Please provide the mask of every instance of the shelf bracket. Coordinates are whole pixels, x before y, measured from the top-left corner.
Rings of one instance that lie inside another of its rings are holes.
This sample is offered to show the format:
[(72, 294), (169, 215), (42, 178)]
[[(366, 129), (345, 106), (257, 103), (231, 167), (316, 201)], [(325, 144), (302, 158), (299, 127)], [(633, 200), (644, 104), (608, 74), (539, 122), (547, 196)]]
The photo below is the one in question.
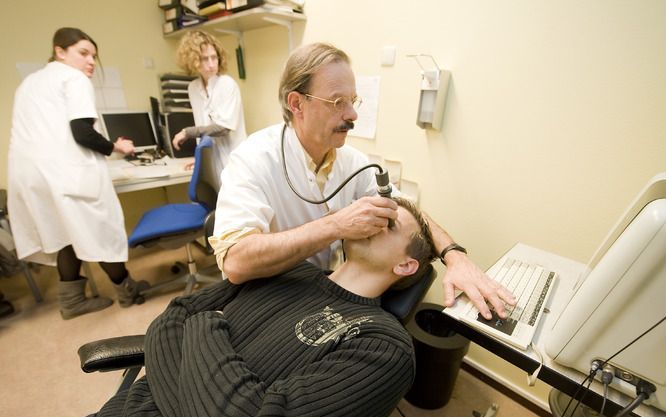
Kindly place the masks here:
[(245, 49), (244, 45), (244, 41), (243, 32), (241, 31), (232, 30), (224, 29), (214, 29), (215, 32), (221, 33), (226, 35), (230, 35), (236, 37), (238, 44), (243, 50)]
[(280, 19), (271, 17), (263, 17), (263, 20), (286, 28), (288, 32), (288, 50), (290, 54), (293, 48), (292, 29), (292, 22), (289, 20)]

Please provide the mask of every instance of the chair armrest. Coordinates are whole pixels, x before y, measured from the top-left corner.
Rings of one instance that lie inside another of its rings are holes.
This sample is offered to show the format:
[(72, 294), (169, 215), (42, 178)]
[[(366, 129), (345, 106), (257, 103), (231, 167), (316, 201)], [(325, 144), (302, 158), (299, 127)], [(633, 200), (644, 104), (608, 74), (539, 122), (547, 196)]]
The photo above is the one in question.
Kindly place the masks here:
[(209, 245), (208, 238), (212, 236), (214, 232), (215, 220), (215, 215), (216, 211), (212, 209), (212, 211), (208, 213), (204, 221), (204, 232), (205, 246), (208, 254), (214, 254), (214, 249)]
[(144, 366), (144, 341), (145, 335), (135, 335), (133, 336), (124, 336), (111, 338), (90, 342), (80, 347), (78, 351), (82, 370), (87, 373), (99, 371), (103, 372)]

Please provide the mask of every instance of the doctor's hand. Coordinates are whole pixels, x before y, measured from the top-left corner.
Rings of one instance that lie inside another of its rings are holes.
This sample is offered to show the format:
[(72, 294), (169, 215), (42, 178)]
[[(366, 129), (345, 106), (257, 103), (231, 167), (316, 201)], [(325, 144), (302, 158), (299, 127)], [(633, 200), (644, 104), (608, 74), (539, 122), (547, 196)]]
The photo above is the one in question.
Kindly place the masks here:
[(114, 147), (112, 151), (122, 153), (125, 155), (132, 154), (136, 151), (132, 140), (126, 137), (120, 136), (114, 143)]
[(485, 319), (491, 319), (492, 315), (487, 303), (490, 303), (501, 318), (507, 318), (504, 303), (515, 306), (516, 300), (512, 293), (496, 281), (490, 278), (463, 253), (456, 251), (449, 251), (445, 256), (447, 268), (442, 280), (444, 291), (444, 303), (448, 308), (455, 303), (455, 287), (464, 292)]
[(383, 228), (387, 227), (389, 219), (397, 220), (398, 214), (397, 212), (398, 206), (396, 202), (387, 198), (376, 196), (364, 197), (329, 216), (337, 229), (337, 234), (339, 239), (363, 239), (374, 235), (380, 232)]
[(187, 139), (185, 131), (185, 129), (183, 129), (176, 134), (173, 139), (172, 142), (173, 147), (177, 150), (180, 150), (180, 145)]

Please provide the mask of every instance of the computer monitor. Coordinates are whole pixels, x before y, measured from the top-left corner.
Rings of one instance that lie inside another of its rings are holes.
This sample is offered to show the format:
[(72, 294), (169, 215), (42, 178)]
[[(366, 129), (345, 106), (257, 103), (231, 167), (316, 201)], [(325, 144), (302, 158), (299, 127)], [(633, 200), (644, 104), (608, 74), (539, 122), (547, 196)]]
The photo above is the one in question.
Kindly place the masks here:
[(168, 138), (165, 131), (164, 118), (160, 110), (160, 106), (159, 101), (156, 97), (150, 96), (151, 115), (157, 137), (158, 143), (158, 151), (163, 151), (164, 149), (165, 153), (169, 153), (170, 146), (167, 145)]
[(189, 127), (194, 126), (194, 120), (192, 112), (171, 112), (169, 113), (165, 113), (165, 131), (167, 138), (168, 154), (174, 158), (182, 158), (194, 156), (196, 145), (196, 141), (192, 139), (181, 143), (180, 150), (177, 150), (172, 147), (171, 141), (176, 134), (183, 129)]
[[(546, 352), (554, 361), (588, 374), (593, 360), (607, 361), (614, 369), (616, 376), (611, 383), (612, 387), (633, 397), (637, 395), (635, 385), (641, 379), (656, 385), (657, 390), (645, 403), (666, 411), (666, 324), (663, 320), (666, 316), (666, 211), (666, 172), (654, 177), (643, 189), (608, 235), (588, 264), (585, 272), (576, 283), (573, 296), (555, 321), (545, 344)], [(640, 338), (620, 353), (616, 354), (636, 338)], [(658, 323), (658, 325), (641, 337), (647, 331)]]
[(132, 112), (116, 112), (102, 113), (101, 116), (102, 125), (106, 135), (111, 141), (115, 141), (118, 137), (122, 136), (130, 138), (134, 143), (136, 153), (148, 151), (156, 151), (158, 144), (150, 113), (145, 111), (136, 111)]

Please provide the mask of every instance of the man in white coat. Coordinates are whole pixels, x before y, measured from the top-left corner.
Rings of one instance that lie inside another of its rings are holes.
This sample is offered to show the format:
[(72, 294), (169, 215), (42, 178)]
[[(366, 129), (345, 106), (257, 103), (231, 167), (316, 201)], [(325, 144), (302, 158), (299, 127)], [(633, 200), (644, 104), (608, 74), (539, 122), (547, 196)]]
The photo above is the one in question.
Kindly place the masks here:
[[(279, 96), (285, 124), (268, 127), (252, 135), (233, 152), (229, 164), (222, 173), (220, 192), (217, 205), (215, 231), (210, 241), (215, 250), (219, 267), (232, 282), (241, 283), (247, 280), (275, 275), (306, 259), (325, 269), (334, 269), (340, 262), (340, 242), (345, 239), (364, 239), (377, 234), (397, 217), (397, 204), (390, 199), (378, 196), (374, 175), (368, 170), (363, 171), (343, 187), (341, 191), (325, 203), (313, 204), (296, 195), (296, 190), (310, 201), (318, 201), (332, 194), (341, 183), (358, 169), (368, 164), (367, 156), (345, 144), (347, 133), (353, 126), (361, 100), (356, 94), (356, 85), (349, 58), (344, 52), (328, 44), (316, 43), (299, 47), (289, 57), (280, 82)], [(464, 291), (484, 316), (492, 317), (486, 299), (502, 318), (506, 316), (504, 302), (515, 304), (513, 294), (488, 277), (467, 257), (465, 249), (457, 243), (430, 218), (430, 226), (440, 259), (448, 267), (443, 279), (446, 306), (454, 304), (454, 287)]]

